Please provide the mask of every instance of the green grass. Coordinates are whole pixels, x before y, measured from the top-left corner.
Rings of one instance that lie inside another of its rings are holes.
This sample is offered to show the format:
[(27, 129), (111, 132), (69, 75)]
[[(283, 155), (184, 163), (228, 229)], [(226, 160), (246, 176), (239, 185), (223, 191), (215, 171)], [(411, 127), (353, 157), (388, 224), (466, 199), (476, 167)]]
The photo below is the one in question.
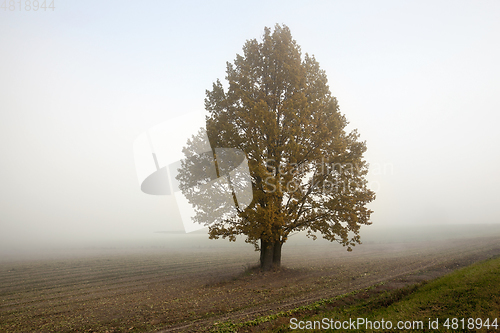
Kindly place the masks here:
[[(316, 331), (312, 329), (301, 329), (291, 330), (291, 319), (296, 318), (296, 323), (302, 321), (305, 328), (308, 322), (313, 326), (315, 321), (321, 323), (325, 317), (331, 326), (331, 320), (342, 322), (362, 318), (372, 322), (391, 321), (393, 329), (374, 329), (370, 329), (363, 324), (351, 331), (362, 332), (388, 332), (409, 331), (418, 332), (485, 331), (500, 332), (500, 257), (469, 266), (432, 281), (395, 290), (377, 293), (372, 293), (370, 297), (365, 300), (361, 297), (344, 305), (338, 301), (344, 298), (369, 291), (369, 289), (318, 302), (288, 311), (238, 324), (228, 323), (220, 323), (214, 331), (224, 332), (239, 331), (263, 331), (274, 332), (297, 331)], [(410, 322), (406, 325), (422, 323), (424, 328), (399, 330), (395, 327), (399, 321)], [(490, 326), (489, 331), (483, 326), (480, 331), (476, 322), (471, 323), (469, 318), (480, 318), (484, 323), (488, 318), (489, 324), (496, 323), (498, 327)], [(324, 324), (321, 331), (333, 331), (342, 332), (351, 330), (343, 328), (328, 330)], [(438, 319), (438, 326), (433, 329), (429, 329), (429, 322), (434, 322)], [(245, 329), (257, 325), (261, 327), (253, 329)]]
[[(351, 316), (366, 317), (376, 321), (384, 318), (393, 322), (401, 321), (423, 321), (428, 328), (429, 317), (432, 321), (439, 319), (439, 328), (443, 331), (448, 330), (442, 325), (449, 318), (465, 319), (466, 325), (469, 318), (480, 318), (485, 321), (489, 317), (490, 323), (500, 316), (500, 258), (473, 265), (462, 269), (428, 283), (418, 288), (413, 292), (388, 306), (382, 306), (378, 308), (370, 308), (370, 304), (352, 309), (352, 313), (344, 313)], [(329, 317), (335, 314), (330, 313)], [(461, 327), (461, 322), (457, 329)]]
[(500, 258), (499, 258), (470, 266), (426, 284), (404, 299), (393, 304), (388, 307), (383, 307), (372, 312), (373, 317), (406, 320), (420, 320), (428, 318), (441, 318), (440, 322), (448, 318), (495, 318), (500, 317)]

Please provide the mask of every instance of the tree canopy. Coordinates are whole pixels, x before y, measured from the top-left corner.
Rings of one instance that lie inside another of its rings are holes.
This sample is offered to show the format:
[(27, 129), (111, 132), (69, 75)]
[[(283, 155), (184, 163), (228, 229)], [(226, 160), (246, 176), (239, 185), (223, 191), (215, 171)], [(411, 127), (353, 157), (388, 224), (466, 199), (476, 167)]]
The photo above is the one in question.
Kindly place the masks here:
[[(368, 188), (366, 177), (368, 166), (363, 157), (367, 144), (359, 140), (357, 131), (346, 132), (347, 119), (340, 112), (337, 100), (330, 92), (326, 74), (320, 67), (314, 56), (303, 55), (287, 26), (276, 25), (273, 30), (266, 27), (261, 41), (249, 40), (244, 45), (242, 55), (237, 55), (233, 63), (227, 63), (225, 87), (218, 79), (206, 93), (205, 107), (208, 112), (206, 129), (212, 150), (209, 158), (217, 158), (223, 148), (235, 148), (244, 153), (248, 163), (253, 199), (247, 207), (240, 207), (235, 199), (235, 214), (227, 214), (213, 222), (207, 217), (214, 212), (214, 203), (209, 201), (194, 202), (199, 222), (208, 224), (210, 238), (227, 238), (234, 241), (237, 235), (246, 235), (246, 242), (254, 244), (256, 249), (261, 251), (260, 262), (264, 270), (280, 263), (282, 246), (293, 233), (304, 231), (314, 239), (319, 235), (328, 240), (340, 243), (350, 251), (353, 245), (360, 243), (359, 229), (361, 225), (371, 224), (370, 219), (371, 210), (365, 206), (375, 199), (375, 193)], [(177, 176), (185, 192), (192, 184), (193, 166), (197, 163), (184, 163)], [(210, 197), (210, 191), (218, 191), (213, 188), (203, 194)], [(237, 186), (239, 182), (233, 180), (233, 185)], [(207, 159), (206, 155), (197, 159)], [(190, 150), (189, 143), (186, 152)]]

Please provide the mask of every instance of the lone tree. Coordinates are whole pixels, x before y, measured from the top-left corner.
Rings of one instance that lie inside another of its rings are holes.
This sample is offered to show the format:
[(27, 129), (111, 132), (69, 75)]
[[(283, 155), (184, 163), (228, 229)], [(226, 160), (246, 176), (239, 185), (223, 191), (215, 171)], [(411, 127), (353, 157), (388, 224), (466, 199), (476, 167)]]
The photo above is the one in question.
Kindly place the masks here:
[[(244, 209), (239, 208), (236, 201), (237, 213), (209, 225), (210, 239), (225, 238), (234, 241), (237, 235), (246, 235), (246, 242), (253, 244), (260, 253), (261, 268), (265, 270), (280, 265), (282, 246), (293, 232), (306, 231), (308, 237), (316, 239), (319, 232), (326, 240), (338, 242), (351, 251), (351, 247), (360, 242), (359, 230), (361, 225), (369, 225), (371, 211), (365, 206), (376, 198), (374, 192), (368, 189), (365, 177), (369, 169), (362, 156), (366, 149), (366, 143), (360, 141), (356, 130), (346, 134), (347, 119), (340, 113), (336, 98), (332, 96), (327, 83), (327, 76), (313, 56), (306, 55), (302, 57), (300, 48), (292, 37), (288, 26), (276, 25), (273, 32), (270, 28), (265, 28), (262, 41), (248, 40), (243, 48), (243, 55), (237, 55), (234, 64), (227, 63), (227, 90), (218, 79), (206, 94), (205, 106), (208, 113), (206, 131), (215, 158), (217, 148), (231, 147), (241, 149), (248, 161), (253, 197), (253, 201)], [(195, 163), (184, 163), (177, 178), (181, 184), (180, 188), (188, 194)], [(214, 203), (196, 202), (197, 222), (204, 223), (214, 209)], [(218, 190), (213, 188), (202, 195), (210, 197), (210, 191)], [(189, 144), (194, 145), (195, 137)]]

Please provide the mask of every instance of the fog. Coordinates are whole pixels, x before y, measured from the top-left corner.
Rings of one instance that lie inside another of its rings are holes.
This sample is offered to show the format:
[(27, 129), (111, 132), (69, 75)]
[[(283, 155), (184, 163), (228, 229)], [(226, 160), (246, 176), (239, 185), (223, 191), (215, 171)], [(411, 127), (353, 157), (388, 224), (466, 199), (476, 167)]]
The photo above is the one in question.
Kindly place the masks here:
[[(207, 238), (202, 232), (182, 235), (183, 226), (174, 196), (153, 196), (141, 192), (135, 165), (133, 147), (134, 140), (151, 127), (187, 113), (203, 111), (205, 92), (217, 78), (224, 80), (226, 61), (233, 61), (247, 39), (260, 38), (265, 27), (285, 23), (304, 53), (313, 54), (327, 74), (332, 94), (337, 97), (341, 111), (350, 122), (349, 129), (357, 128), (368, 148), (366, 158), (370, 165), (369, 184), (378, 197), (370, 206), (374, 211), (371, 226), (362, 227), (362, 242), (370, 242), (421, 239), (498, 234), (500, 223), (499, 166), (500, 76), (500, 3), (496, 1), (425, 1), (405, 3), (395, 1), (317, 2), (308, 3), (295, 1), (253, 2), (251, 6), (220, 1), (214, 3), (196, 2), (63, 2), (55, 1), (55, 10), (0, 10), (0, 256), (37, 255), (42, 249), (56, 251), (68, 248), (167, 246), (174, 243), (195, 246)], [(208, 241), (202, 244), (229, 246), (228, 241)]]

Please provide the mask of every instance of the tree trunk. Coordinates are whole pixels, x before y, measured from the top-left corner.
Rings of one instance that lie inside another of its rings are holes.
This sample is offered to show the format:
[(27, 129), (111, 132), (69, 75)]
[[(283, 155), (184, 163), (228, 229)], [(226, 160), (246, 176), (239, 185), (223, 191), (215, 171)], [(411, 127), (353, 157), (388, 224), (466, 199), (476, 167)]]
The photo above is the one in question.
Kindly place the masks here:
[(274, 243), (273, 256), (273, 266), (276, 267), (280, 267), (281, 265), (281, 255), (282, 243), (279, 241), (278, 241)]
[(282, 243), (278, 241), (274, 243), (268, 242), (261, 239), (260, 246), (260, 266), (262, 270), (267, 271), (271, 270), (274, 267), (280, 267), (281, 263), (281, 255)]
[(263, 240), (261, 238), (261, 246), (260, 263), (261, 269), (265, 271), (269, 271), (273, 266), (274, 252), (274, 244)]

